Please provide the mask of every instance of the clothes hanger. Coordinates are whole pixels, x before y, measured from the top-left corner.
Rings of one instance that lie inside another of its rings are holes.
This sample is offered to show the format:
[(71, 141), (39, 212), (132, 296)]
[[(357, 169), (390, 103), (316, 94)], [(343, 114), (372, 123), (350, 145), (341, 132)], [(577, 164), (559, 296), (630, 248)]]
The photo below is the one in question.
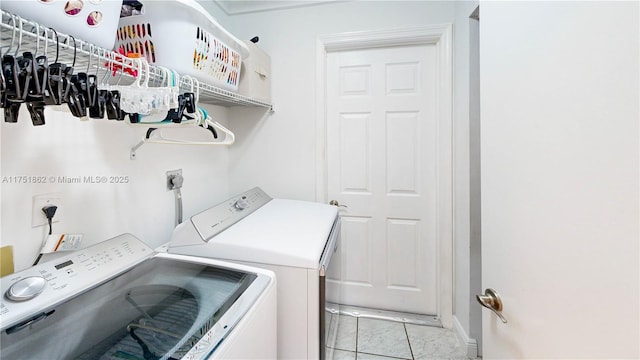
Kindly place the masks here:
[[(72, 81), (76, 61), (77, 49), (76, 42), (74, 36), (67, 35), (67, 37), (65, 40), (65, 46), (70, 47), (66, 43), (68, 43), (70, 38), (74, 41), (74, 50), (73, 61), (72, 65), (65, 65), (63, 73), (63, 95), (62, 102), (69, 103), (69, 97), (73, 92), (77, 93), (77, 89)], [(77, 95), (73, 94), (76, 98), (77, 101)]]
[[(58, 89), (54, 89), (52, 78), (51, 69), (52, 64), (49, 64), (48, 53), (49, 34), (50, 30), (55, 33), (55, 30), (44, 27), (45, 46), (45, 50), (43, 55), (36, 58), (38, 69), (39, 75), (42, 80), (43, 102), (47, 105), (58, 105), (55, 95), (55, 91)], [(56, 61), (53, 63), (57, 62), (58, 52), (58, 48), (57, 46), (56, 55)], [(57, 39), (57, 32), (56, 37)]]
[(109, 120), (113, 120), (122, 121), (125, 117), (125, 113), (121, 109), (120, 105), (121, 101), (121, 96), (120, 92), (116, 88), (120, 82), (123, 74), (123, 66), (115, 66), (116, 59), (114, 54), (109, 53), (109, 72), (114, 77), (119, 68), (121, 72), (115, 86), (106, 86), (107, 90), (106, 96), (106, 100), (105, 111)]
[(22, 19), (20, 16), (16, 15), (14, 15), (16, 20), (18, 21), (18, 25), (19, 29), (18, 33), (19, 37), (17, 46), (13, 56), (17, 58), (18, 54), (20, 47), (22, 43), (23, 29), (23, 24)]
[(11, 51), (15, 43), (17, 26), (16, 25), (16, 17), (11, 13), (10, 18), (12, 25), (12, 38), (8, 48), (4, 51), (4, 55), (2, 57), (2, 89), (1, 106), (4, 110), (5, 122), (17, 122), (17, 112), (19, 108), (19, 102), (16, 106), (12, 100), (18, 100), (18, 96), (21, 92), (19, 88), (19, 82), (17, 77), (18, 73), (17, 65), (14, 56), (10, 54)]
[(174, 80), (174, 77), (170, 69), (158, 66), (157, 65), (157, 68), (160, 72), (161, 76), (154, 81), (156, 86), (148, 87), (147, 93), (152, 99), (150, 104), (152, 108), (149, 114), (139, 117), (138, 122), (133, 124), (147, 125), (152, 124), (160, 126), (165, 126), (169, 124), (174, 124), (167, 117), (167, 112), (173, 108), (178, 108), (179, 88)]
[[(44, 37), (44, 51), (42, 55), (37, 56), (37, 49), (35, 55), (34, 70), (35, 78), (39, 85), (39, 100), (36, 102), (26, 103), (31, 115), (32, 120), (35, 126), (37, 119), (41, 118), (42, 125), (44, 122), (44, 109), (50, 100), (49, 77), (50, 77), (49, 70), (49, 63), (47, 54), (49, 41), (48, 28), (43, 26), (42, 25), (43, 32), (42, 37)], [(38, 41), (40, 38), (40, 31), (37, 30)]]
[(91, 74), (91, 63), (92, 57), (96, 56), (96, 63), (99, 63), (99, 49), (92, 44), (89, 44), (87, 67), (85, 72), (78, 73), (77, 82), (78, 80), (77, 86), (82, 96), (85, 100), (86, 109), (85, 114), (88, 112), (88, 118), (86, 115), (80, 119), (88, 121), (89, 117), (102, 119), (104, 115), (104, 111), (100, 112), (99, 95), (97, 84), (97, 70), (99, 66), (96, 65), (96, 74)]
[[(136, 67), (138, 75), (133, 83), (127, 86), (118, 85), (117, 88), (121, 93), (121, 106), (122, 110), (130, 114), (137, 114), (146, 115), (151, 113), (152, 108), (153, 96), (149, 91), (148, 82), (150, 77), (149, 70), (149, 65), (145, 58), (132, 58), (131, 61)], [(131, 122), (138, 123), (137, 119)], [(141, 81), (144, 77), (144, 82)]]
[[(28, 58), (30, 63), (32, 77), (27, 85), (28, 89), (27, 96), (25, 100), (27, 108), (30, 114), (31, 119), (34, 126), (40, 126), (45, 124), (44, 107), (45, 109), (44, 94), (47, 85), (48, 71), (48, 64), (46, 56), (46, 48), (43, 55), (37, 56), (40, 49), (40, 25), (35, 22), (36, 48), (34, 53), (26, 52), (23, 55), (24, 58)], [(47, 43), (45, 36), (45, 44)]]
[(34, 26), (36, 35), (36, 47), (34, 52), (27, 51), (23, 53), (23, 59), (28, 59), (24, 66), (30, 67), (27, 72), (30, 72), (31, 76), (25, 86), (27, 89), (25, 100), (26, 102), (42, 100), (42, 89), (37, 69), (36, 60), (38, 53), (40, 49), (40, 38), (39, 34), (40, 26), (37, 22)]
[[(217, 122), (210, 118), (206, 110), (198, 107), (196, 114), (197, 121), (200, 127), (210, 132), (213, 136), (213, 140), (207, 141), (199, 141), (187, 140), (171, 139), (162, 135), (162, 128), (158, 128), (150, 132), (148, 132), (146, 138), (148, 142), (190, 145), (232, 145), (235, 141), (235, 134)], [(224, 138), (219, 139), (218, 131), (224, 134)]]
[(64, 101), (64, 94), (66, 86), (66, 71), (67, 65), (63, 63), (58, 63), (60, 46), (60, 40), (57, 31), (53, 28), (51, 29), (55, 36), (56, 42), (56, 55), (54, 63), (49, 65), (49, 81), (50, 97), (49, 102), (53, 105), (61, 105)]
[(25, 51), (25, 54), (29, 54), (27, 57), (19, 56), (19, 51), (22, 44), (23, 30), (23, 20), (20, 16), (16, 15), (19, 25), (19, 38), (17, 47), (14, 56), (18, 72), (18, 88), (21, 90), (17, 93), (19, 102), (24, 102), (26, 98), (29, 91), (29, 83), (31, 79), (32, 73), (32, 60), (30, 57), (30, 53)]
[[(106, 105), (107, 97), (107, 91), (99, 89), (98, 79), (100, 66), (99, 67), (99, 63), (96, 66), (95, 74), (89, 76), (90, 95), (92, 100), (92, 104), (89, 108), (89, 118), (103, 119), (105, 114)], [(99, 62), (100, 59), (100, 47), (95, 51), (97, 51), (97, 56)], [(102, 58), (106, 58), (106, 50), (103, 50)], [(104, 72), (108, 74), (108, 71)]]
[[(162, 71), (166, 71), (166, 78), (171, 80), (170, 82), (171, 86), (156, 88), (147, 88), (146, 92), (153, 100), (149, 103), (153, 104), (154, 109), (148, 114), (153, 116), (138, 117), (137, 121), (132, 121), (132, 124), (136, 124), (148, 126), (151, 125), (159, 127), (180, 127), (190, 125), (198, 125), (200, 124), (195, 117), (186, 114), (192, 114), (196, 112), (196, 104), (199, 97), (199, 84), (198, 80), (188, 76), (179, 77), (175, 71), (160, 67), (158, 68)], [(180, 87), (186, 83), (190, 87), (191, 91), (179, 95)], [(166, 113), (166, 115), (161, 114)]]
[(5, 89), (2, 103), (4, 110), (5, 122), (16, 123), (18, 120), (18, 116), (20, 105), (23, 101), (23, 84), (20, 78), (20, 69), (18, 65), (17, 57), (22, 40), (22, 35), (23, 27), (22, 20), (19, 16), (11, 14), (11, 18), (13, 25), (12, 41), (10, 47), (7, 53), (11, 50), (15, 42), (15, 37), (16, 27), (19, 37), (14, 54), (5, 54), (2, 59), (2, 70), (5, 82)]
[(175, 123), (182, 123), (184, 117), (190, 121), (190, 116), (183, 114), (186, 112), (191, 114), (196, 112), (197, 104), (199, 97), (199, 81), (191, 76), (185, 75), (180, 80), (179, 86), (182, 85), (182, 81), (189, 80), (191, 92), (186, 92), (178, 96), (178, 107), (170, 109), (165, 120), (169, 120)]
[[(165, 130), (171, 132), (176, 129), (175, 127), (169, 128), (149, 128), (142, 142), (162, 143), (167, 144), (194, 145), (232, 145), (235, 141), (235, 134), (216, 121), (213, 121), (208, 115), (205, 110), (199, 108), (196, 113), (196, 116), (201, 124), (196, 128), (201, 128), (211, 133), (213, 138), (212, 140), (188, 140), (165, 137)], [(223, 139), (219, 139), (218, 132), (219, 131), (225, 135)]]
[[(89, 44), (87, 63), (87, 67), (85, 71), (81, 71), (71, 76), (71, 81), (78, 93), (74, 93), (77, 100), (75, 108), (76, 113), (74, 115), (84, 121), (89, 120), (88, 113), (89, 109), (97, 99), (93, 95), (92, 90), (94, 93), (96, 89), (92, 89), (91, 81), (93, 81), (93, 88), (95, 88), (95, 78), (90, 79), (89, 71), (90, 71), (94, 48), (94, 44)], [(74, 51), (77, 51), (77, 46), (74, 39)], [(82, 47), (83, 41), (80, 44), (80, 51), (83, 51)]]
[(68, 81), (65, 91), (65, 100), (72, 115), (79, 118), (86, 117), (87, 113), (87, 101), (83, 85), (84, 83), (86, 86), (86, 73), (73, 74), (74, 69), (75, 67), (77, 51), (77, 44), (75, 39), (72, 35), (67, 35), (74, 41), (74, 57), (72, 66), (66, 68), (65, 74)]
[[(130, 159), (133, 160), (136, 158), (136, 151), (143, 145), (147, 143), (169, 144), (180, 145), (196, 145), (209, 146), (232, 145), (235, 141), (235, 134), (217, 122), (212, 120), (204, 109), (198, 108), (196, 112), (196, 117), (199, 125), (195, 128), (205, 130), (214, 138), (210, 140), (190, 140), (165, 137), (165, 132), (176, 131), (177, 127), (167, 127), (157, 128), (153, 127), (148, 129), (143, 139), (130, 150)], [(218, 139), (218, 132), (225, 134), (224, 138)], [(186, 130), (186, 127), (181, 130)]]
[(175, 130), (177, 128), (151, 128), (152, 132), (148, 133), (143, 142), (148, 143), (158, 143), (165, 144), (186, 145), (232, 145), (235, 141), (235, 135), (229, 130), (217, 122), (207, 122), (207, 125), (212, 128), (201, 127), (210, 132), (214, 129), (225, 134), (225, 138), (221, 140), (211, 140), (207, 141), (201, 140), (196, 141), (192, 140), (186, 140), (166, 137), (165, 135), (167, 131)]
[(212, 132), (215, 139), (218, 139), (218, 134), (216, 130), (221, 131), (226, 136), (222, 139), (217, 142), (221, 145), (232, 145), (235, 141), (235, 137), (234, 133), (227, 129), (219, 123), (215, 121), (210, 117), (205, 109), (199, 108), (199, 109), (203, 114), (204, 122), (201, 126)]
[[(179, 88), (172, 80), (169, 69), (157, 66), (161, 73), (160, 81), (152, 87), (149, 87), (147, 91), (152, 97), (151, 107), (152, 107), (150, 114), (164, 114), (173, 107), (177, 106), (178, 102)], [(148, 65), (145, 57), (143, 61)], [(149, 71), (148, 75), (151, 75)]]
[(3, 52), (7, 53), (11, 51), (15, 42), (16, 29), (17, 29), (15, 17), (13, 14), (9, 14), (10, 16), (12, 31), (12, 36), (11, 41), (8, 47), (8, 49), (3, 51)]

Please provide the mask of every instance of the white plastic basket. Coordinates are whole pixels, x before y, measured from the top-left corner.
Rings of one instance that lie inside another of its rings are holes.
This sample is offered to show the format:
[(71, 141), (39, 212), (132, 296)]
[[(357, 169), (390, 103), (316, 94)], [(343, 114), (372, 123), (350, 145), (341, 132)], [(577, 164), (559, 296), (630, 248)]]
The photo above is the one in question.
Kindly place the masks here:
[(118, 24), (122, 4), (122, 0), (0, 0), (0, 7), (4, 10), (26, 19), (32, 20), (40, 24), (54, 29), (59, 32), (71, 35), (77, 38), (107, 49), (112, 49), (115, 41), (115, 34)]
[(122, 47), (125, 52), (136, 52), (145, 57), (149, 63), (173, 69), (181, 74), (192, 76), (200, 80), (228, 90), (237, 91), (239, 82), (242, 58), (248, 56), (249, 52), (247, 46), (223, 28), (198, 4), (192, 0), (161, 1), (139, 0), (143, 5), (141, 14), (121, 18), (116, 36), (116, 49)]

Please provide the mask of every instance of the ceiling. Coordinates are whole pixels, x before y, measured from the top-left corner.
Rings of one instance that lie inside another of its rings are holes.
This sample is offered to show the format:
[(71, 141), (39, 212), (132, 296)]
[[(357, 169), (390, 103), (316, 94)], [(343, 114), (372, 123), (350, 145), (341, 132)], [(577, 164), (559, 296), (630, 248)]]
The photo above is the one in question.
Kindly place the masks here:
[(220, 0), (211, 0), (214, 2), (228, 15), (232, 15), (252, 13), (299, 7), (320, 5), (328, 3), (338, 2), (343, 0), (305, 0), (301, 1), (297, 0), (286, 0), (282, 1), (270, 0)]

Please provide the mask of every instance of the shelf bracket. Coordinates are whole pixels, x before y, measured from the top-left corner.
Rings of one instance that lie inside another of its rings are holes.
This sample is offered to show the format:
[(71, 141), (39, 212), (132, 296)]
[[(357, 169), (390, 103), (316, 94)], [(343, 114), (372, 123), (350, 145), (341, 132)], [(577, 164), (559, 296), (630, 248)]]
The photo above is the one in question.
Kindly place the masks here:
[(136, 152), (141, 146), (145, 144), (145, 140), (142, 140), (131, 149), (130, 154), (130, 160), (135, 160), (136, 158)]

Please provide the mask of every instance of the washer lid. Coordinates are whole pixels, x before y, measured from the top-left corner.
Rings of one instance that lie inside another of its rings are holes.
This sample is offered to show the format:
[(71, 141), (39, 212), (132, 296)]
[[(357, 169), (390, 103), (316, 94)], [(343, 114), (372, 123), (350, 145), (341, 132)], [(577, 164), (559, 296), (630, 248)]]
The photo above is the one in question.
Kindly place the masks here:
[[(248, 216), (209, 240), (204, 239), (191, 245), (182, 246), (173, 241), (168, 251), (172, 253), (202, 256), (228, 260), (314, 269), (318, 269), (320, 259), (338, 212), (336, 206), (304, 201), (281, 199), (273, 199)], [(185, 236), (197, 236), (192, 222), (186, 222), (176, 229), (173, 239)]]
[[(57, 358), (74, 359), (127, 358), (184, 358), (195, 359), (206, 358), (230, 337), (236, 326), (266, 291), (275, 291), (275, 276), (269, 271), (213, 260), (166, 254), (155, 254), (138, 264), (122, 269), (121, 273), (107, 278), (96, 276), (92, 288), (77, 290), (72, 283), (82, 276), (84, 265), (74, 262), (48, 277), (49, 284), (41, 296), (30, 301), (15, 302), (3, 299), (1, 308), (3, 324), (0, 341), (3, 358), (47, 359), (54, 353)], [(61, 302), (57, 302), (55, 291), (62, 291), (61, 281), (66, 281), (64, 288), (73, 291)], [(37, 273), (47, 271), (48, 262), (34, 267)], [(97, 255), (103, 260), (105, 246), (100, 246)], [(107, 250), (119, 244), (111, 241), (106, 246)], [(38, 303), (35, 299), (44, 299), (48, 301)], [(3, 291), (6, 284), (3, 277)]]

